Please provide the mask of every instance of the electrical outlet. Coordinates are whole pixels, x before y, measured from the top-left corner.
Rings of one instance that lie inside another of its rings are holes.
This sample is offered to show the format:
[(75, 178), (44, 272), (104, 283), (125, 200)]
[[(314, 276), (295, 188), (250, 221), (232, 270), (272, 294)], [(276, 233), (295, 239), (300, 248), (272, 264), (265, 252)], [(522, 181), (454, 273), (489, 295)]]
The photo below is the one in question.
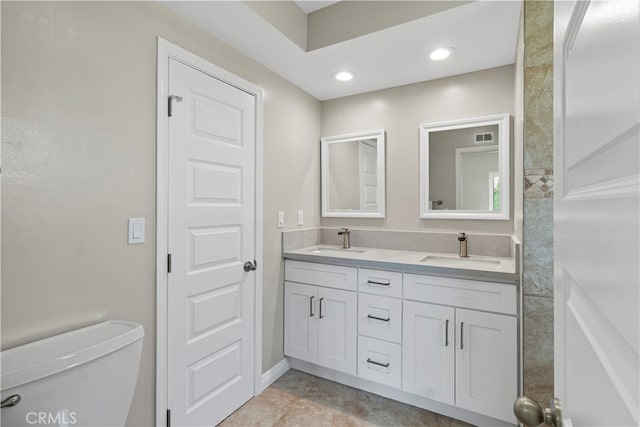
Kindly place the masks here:
[(285, 216), (284, 211), (278, 211), (277, 216), (277, 224), (278, 228), (283, 228), (284, 226)]
[(303, 216), (304, 218), (303, 210), (298, 210), (297, 215), (297, 224), (298, 226), (302, 226), (304, 222)]

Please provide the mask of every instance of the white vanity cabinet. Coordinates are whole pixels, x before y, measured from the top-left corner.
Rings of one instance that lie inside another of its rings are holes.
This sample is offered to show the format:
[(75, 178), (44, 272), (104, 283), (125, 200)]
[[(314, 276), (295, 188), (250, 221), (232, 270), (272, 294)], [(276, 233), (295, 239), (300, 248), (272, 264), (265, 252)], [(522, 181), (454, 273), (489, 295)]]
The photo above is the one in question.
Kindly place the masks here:
[(287, 261), (285, 265), (285, 305), (284, 350), (285, 355), (352, 375), (356, 375), (357, 308), (356, 283), (356, 269), (352, 268), (310, 263)]
[(512, 409), (513, 402), (517, 395), (518, 376), (517, 363), (517, 306), (515, 285), (406, 274), (404, 278), (403, 373), (403, 389), (412, 393), (509, 422), (515, 421)]
[(517, 423), (511, 409), (518, 392), (518, 319), (517, 286), (464, 278), (452, 278), (298, 261), (287, 259), (285, 263), (285, 355), (290, 357), (291, 366), (333, 380), (481, 425), (512, 425)]

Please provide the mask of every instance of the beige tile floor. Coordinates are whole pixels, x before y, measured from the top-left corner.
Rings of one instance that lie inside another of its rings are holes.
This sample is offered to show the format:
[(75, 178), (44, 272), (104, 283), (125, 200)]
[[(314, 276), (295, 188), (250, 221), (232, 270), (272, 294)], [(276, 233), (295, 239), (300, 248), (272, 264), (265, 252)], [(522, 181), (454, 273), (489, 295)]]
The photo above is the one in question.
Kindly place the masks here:
[(459, 421), (392, 400), (291, 369), (260, 395), (250, 400), (221, 423), (220, 427), (278, 426), (331, 427), (392, 426), (465, 427), (469, 425)]

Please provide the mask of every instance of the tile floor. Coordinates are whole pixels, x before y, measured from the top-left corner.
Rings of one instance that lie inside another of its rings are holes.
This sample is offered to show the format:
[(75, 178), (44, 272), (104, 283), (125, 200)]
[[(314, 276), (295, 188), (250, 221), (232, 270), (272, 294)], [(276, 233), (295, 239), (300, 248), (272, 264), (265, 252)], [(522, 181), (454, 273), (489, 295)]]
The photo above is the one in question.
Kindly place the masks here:
[(459, 427), (470, 426), (459, 421), (408, 405), (291, 369), (261, 394), (248, 402), (221, 423), (219, 427), (279, 426), (330, 427), (398, 426)]

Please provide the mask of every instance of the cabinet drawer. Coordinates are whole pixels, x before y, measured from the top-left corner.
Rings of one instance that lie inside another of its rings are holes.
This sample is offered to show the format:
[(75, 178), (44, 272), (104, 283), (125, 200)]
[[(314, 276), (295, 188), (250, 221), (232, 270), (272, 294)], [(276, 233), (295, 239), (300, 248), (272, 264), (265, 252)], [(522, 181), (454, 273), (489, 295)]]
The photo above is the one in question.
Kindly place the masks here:
[(400, 388), (401, 384), (401, 347), (400, 345), (360, 336), (358, 338), (358, 376), (363, 378), (393, 387)]
[(455, 306), (515, 315), (517, 314), (517, 298), (515, 285), (485, 282), (480, 281), (408, 274), (404, 274), (404, 295), (405, 299)]
[(402, 273), (377, 270), (365, 269), (360, 268), (358, 271), (358, 291), (373, 294), (393, 297), (398, 298), (402, 298)]
[(285, 280), (295, 282), (322, 286), (340, 289), (355, 291), (357, 287), (357, 269), (352, 267), (348, 267), (305, 262), (285, 260)]
[(402, 309), (402, 301), (398, 299), (366, 294), (358, 294), (358, 333), (369, 337), (391, 341), (401, 343)]

